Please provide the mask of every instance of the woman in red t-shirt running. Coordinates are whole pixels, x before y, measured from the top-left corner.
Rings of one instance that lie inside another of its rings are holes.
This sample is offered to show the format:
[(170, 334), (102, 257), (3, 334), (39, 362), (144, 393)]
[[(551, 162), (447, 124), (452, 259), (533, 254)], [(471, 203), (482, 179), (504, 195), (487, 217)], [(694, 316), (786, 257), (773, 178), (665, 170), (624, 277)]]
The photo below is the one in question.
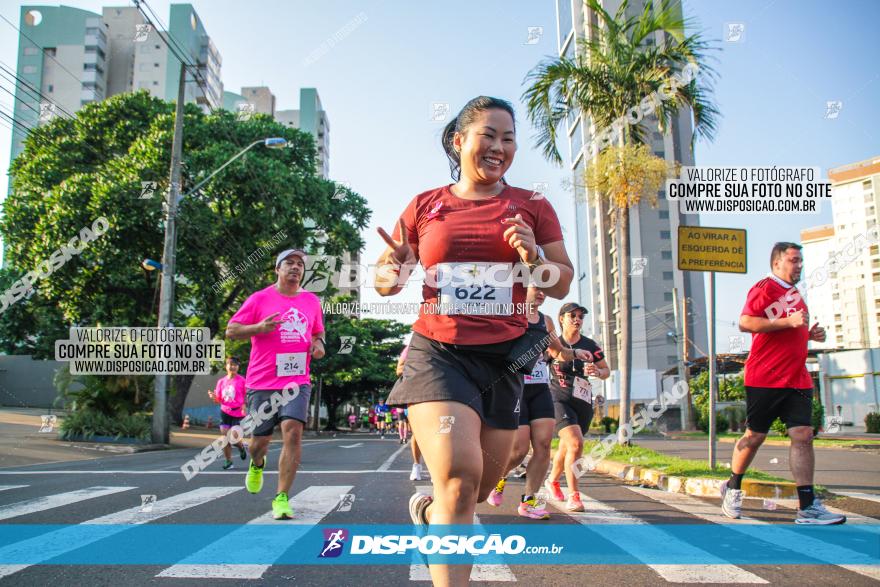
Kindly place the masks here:
[[(399, 293), (409, 273), (419, 261), (426, 271), (423, 299), (403, 373), (388, 398), (389, 405), (408, 405), (413, 431), (433, 480), (433, 498), (416, 492), (410, 501), (410, 516), (416, 524), (471, 524), (476, 504), (485, 500), (502, 474), (512, 448), (519, 418), (518, 405), (522, 395), (523, 377), (505, 356), (526, 329), (525, 289), (531, 274), (548, 297), (563, 298), (569, 290), (573, 271), (562, 241), (561, 227), (551, 204), (539, 194), (510, 186), (503, 180), (516, 152), (514, 112), (508, 101), (482, 96), (471, 100), (444, 130), (442, 140), (456, 183), (424, 192), (409, 202), (391, 236), (381, 228), (377, 229), (388, 246), (378, 261), (376, 289), (383, 297)], [(471, 566), (430, 565), (434, 585), (467, 584)]]

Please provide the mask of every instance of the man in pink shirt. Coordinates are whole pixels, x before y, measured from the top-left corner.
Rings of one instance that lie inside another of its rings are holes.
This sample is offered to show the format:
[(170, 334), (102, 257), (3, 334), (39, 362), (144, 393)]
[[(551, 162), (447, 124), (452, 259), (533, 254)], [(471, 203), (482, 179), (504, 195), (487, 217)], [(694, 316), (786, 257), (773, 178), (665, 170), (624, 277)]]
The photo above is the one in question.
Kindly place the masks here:
[(307, 259), (303, 250), (291, 249), (278, 254), (275, 266), (277, 282), (252, 294), (229, 320), (225, 336), (234, 339), (250, 338), (252, 344), (246, 380), (248, 412), (254, 415), (259, 411), (262, 423), (254, 429), (251, 447), (251, 460), (245, 484), (248, 492), (257, 493), (262, 489), (263, 475), (269, 443), (276, 425), (280, 426), (283, 438), (283, 447), (280, 455), (277, 494), (272, 503), (274, 519), (292, 519), (293, 513), (288, 502), (288, 494), (301, 459), (302, 433), (307, 417), (311, 389), (309, 371), (311, 358), (320, 359), (325, 355), (323, 316), (319, 298), (300, 287)]
[[(244, 411), (246, 395), (246, 383), (245, 378), (238, 374), (240, 362), (237, 357), (231, 356), (226, 359), (226, 375), (218, 380), (214, 390), (208, 390), (209, 397), (221, 405), (221, 423), (219, 428), (222, 436), (227, 435), (231, 427), (239, 426), (242, 419), (245, 415)], [(223, 448), (225, 459), (223, 469), (229, 469), (233, 466), (230, 443), (226, 443)], [(239, 449), (240, 459), (245, 460), (247, 455), (243, 442), (241, 441), (235, 445)]]

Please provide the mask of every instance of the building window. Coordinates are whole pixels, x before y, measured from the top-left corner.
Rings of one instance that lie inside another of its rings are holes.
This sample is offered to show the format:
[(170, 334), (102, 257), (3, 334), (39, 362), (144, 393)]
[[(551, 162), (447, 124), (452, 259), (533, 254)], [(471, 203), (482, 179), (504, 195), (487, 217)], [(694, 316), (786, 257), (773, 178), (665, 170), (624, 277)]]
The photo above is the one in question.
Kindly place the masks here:
[(660, 231), (660, 238), (665, 240), (669, 240), (671, 238), (671, 234), (670, 231)]
[(56, 48), (52, 47), (48, 47), (50, 48), (44, 48), (43, 51), (45, 55), (50, 57), (54, 57), (57, 53)]
[(871, 189), (872, 185), (872, 184), (871, 180), (864, 180), (862, 183), (863, 189), (866, 190)]
[(662, 275), (664, 280), (672, 280), (673, 278), (673, 272), (669, 271), (664, 271)]
[(667, 355), (667, 362), (670, 364), (674, 364), (678, 362), (678, 357), (676, 356)]
[(672, 252), (670, 251), (661, 251), (661, 258), (664, 260), (671, 260), (672, 258)]
[(868, 192), (864, 194), (864, 201), (865, 203), (869, 203), (873, 202), (873, 192)]
[(37, 67), (32, 65), (25, 65), (22, 70), (24, 74), (33, 74), (37, 73)]
[(872, 255), (878, 255), (879, 252), (880, 254), (880, 245), (871, 245), (869, 249), (869, 254)]
[(662, 219), (668, 219), (669, 217), (669, 212), (666, 210), (660, 210), (659, 213), (659, 218)]
[(38, 55), (39, 51), (37, 47), (25, 47), (23, 51), (23, 55), (28, 56)]
[(673, 297), (672, 292), (664, 292), (664, 301), (669, 302), (673, 301)]
[(54, 85), (50, 84), (49, 84), (47, 88), (47, 90), (50, 94), (51, 93), (54, 91)]
[(658, 199), (665, 199), (666, 193), (665, 195), (665, 190), (662, 189), (658, 191)]

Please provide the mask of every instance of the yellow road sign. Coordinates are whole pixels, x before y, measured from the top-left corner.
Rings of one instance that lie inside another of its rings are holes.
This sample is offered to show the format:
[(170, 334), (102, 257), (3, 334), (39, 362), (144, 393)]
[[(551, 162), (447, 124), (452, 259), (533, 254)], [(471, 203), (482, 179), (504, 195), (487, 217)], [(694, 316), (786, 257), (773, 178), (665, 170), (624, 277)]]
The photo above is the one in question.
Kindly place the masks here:
[(678, 270), (735, 273), (747, 273), (747, 263), (746, 230), (740, 229), (694, 226), (678, 226)]

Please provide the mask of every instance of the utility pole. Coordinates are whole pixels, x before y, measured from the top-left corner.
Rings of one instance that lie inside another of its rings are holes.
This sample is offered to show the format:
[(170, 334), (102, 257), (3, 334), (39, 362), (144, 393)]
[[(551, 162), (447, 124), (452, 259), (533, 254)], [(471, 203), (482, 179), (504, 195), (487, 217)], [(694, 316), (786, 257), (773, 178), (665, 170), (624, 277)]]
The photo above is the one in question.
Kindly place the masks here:
[[(676, 287), (672, 289), (675, 326), (675, 341), (680, 344), (682, 340), (682, 313), (679, 309), (678, 291)], [(684, 346), (677, 344), (678, 366), (678, 381), (687, 384), (687, 377), (686, 373), (687, 369), (684, 356), (686, 345), (686, 341)], [(690, 420), (690, 396), (689, 392), (681, 399), (681, 430), (687, 430)]]
[[(683, 337), (681, 354), (685, 366), (684, 381), (689, 384), (689, 377), (690, 371), (688, 366), (689, 362), (689, 328), (688, 324), (689, 312), (688, 306), (689, 298), (686, 296), (682, 296), (682, 323)], [(693, 406), (693, 399), (690, 387), (688, 387), (687, 400), (689, 418), (688, 425), (688, 429), (692, 430), (696, 430), (697, 426), (697, 417), (696, 410), (691, 409)]]
[[(170, 183), (165, 205), (166, 209), (165, 234), (163, 251), (158, 328), (166, 328), (170, 326), (174, 301), (174, 281), (176, 246), (176, 213), (180, 192), (185, 90), (186, 65), (181, 62), (177, 102), (176, 104), (170, 175)], [(167, 444), (169, 440), (168, 393), (170, 378), (169, 374), (164, 373), (156, 375), (152, 424), (152, 443)]]

